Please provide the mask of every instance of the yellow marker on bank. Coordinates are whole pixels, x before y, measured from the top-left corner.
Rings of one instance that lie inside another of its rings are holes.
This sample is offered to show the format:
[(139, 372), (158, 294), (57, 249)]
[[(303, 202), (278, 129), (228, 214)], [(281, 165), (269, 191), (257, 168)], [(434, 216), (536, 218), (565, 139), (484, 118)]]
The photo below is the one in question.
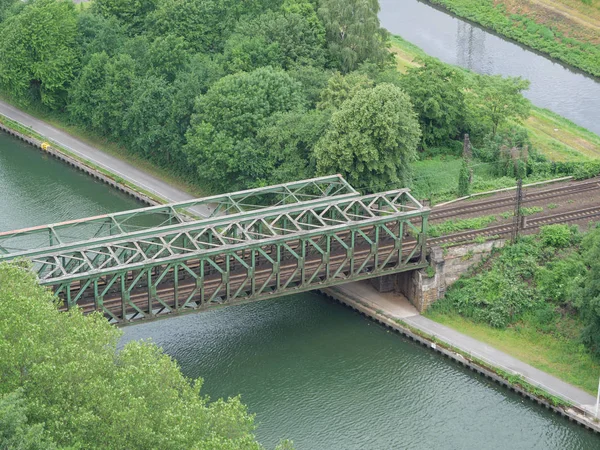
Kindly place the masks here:
[(48, 150), (49, 144), (47, 142), (43, 142), (41, 145), (41, 148), (44, 150)]

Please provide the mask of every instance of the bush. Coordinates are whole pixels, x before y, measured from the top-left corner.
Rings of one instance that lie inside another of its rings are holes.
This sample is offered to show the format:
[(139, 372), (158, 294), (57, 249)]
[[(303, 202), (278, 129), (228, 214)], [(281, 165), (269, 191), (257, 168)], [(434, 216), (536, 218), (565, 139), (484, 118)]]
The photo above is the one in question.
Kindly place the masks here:
[(578, 233), (577, 228), (568, 225), (558, 224), (541, 227), (540, 234), (540, 238), (543, 244), (546, 246), (557, 248), (563, 248), (571, 245), (574, 241), (575, 237)]

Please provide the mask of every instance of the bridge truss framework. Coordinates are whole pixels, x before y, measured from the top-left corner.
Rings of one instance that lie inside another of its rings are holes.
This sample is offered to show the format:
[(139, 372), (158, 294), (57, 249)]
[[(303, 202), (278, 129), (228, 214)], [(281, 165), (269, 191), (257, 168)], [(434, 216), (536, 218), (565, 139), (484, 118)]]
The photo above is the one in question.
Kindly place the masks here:
[[(174, 223), (164, 220), (157, 226), (132, 231), (118, 230), (116, 234), (105, 234), (86, 239), (0, 255), (0, 261), (24, 257), (29, 259), (42, 284), (51, 287), (64, 302), (65, 309), (80, 307), (86, 312), (99, 311), (112, 321), (123, 322), (194, 310), (216, 305), (291, 294), (356, 280), (425, 267), (427, 223), (429, 212), (404, 189), (361, 196), (339, 176), (317, 179), (317, 189), (314, 180), (299, 182), (295, 187), (305, 186), (300, 192), (312, 192), (305, 197), (287, 194), (271, 196), (272, 202), (265, 202), (265, 193), (282, 192), (281, 186), (252, 190), (254, 198), (263, 198), (245, 209), (237, 208), (232, 215), (215, 215), (198, 219), (178, 211), (178, 216), (188, 218)], [(150, 208), (118, 214), (122, 217), (130, 217)], [(227, 194), (233, 198), (248, 198), (242, 193)], [(165, 205), (161, 211), (168, 211), (174, 205)], [(19, 231), (3, 235), (22, 236)], [(331, 185), (323, 189), (323, 183)]]

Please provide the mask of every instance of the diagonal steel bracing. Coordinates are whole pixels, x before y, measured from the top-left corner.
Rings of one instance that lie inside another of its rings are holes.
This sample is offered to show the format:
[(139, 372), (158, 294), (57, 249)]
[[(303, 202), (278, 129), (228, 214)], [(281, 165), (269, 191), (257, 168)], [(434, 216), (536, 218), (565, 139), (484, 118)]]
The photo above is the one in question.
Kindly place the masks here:
[[(112, 321), (123, 322), (198, 309), (212, 305), (258, 299), (288, 294), (425, 266), (427, 221), (429, 209), (423, 207), (404, 189), (369, 195), (360, 196), (351, 188), (342, 190), (333, 183), (331, 189), (321, 191), (320, 197), (304, 200), (297, 196), (293, 201), (202, 220), (162, 226), (147, 230), (120, 233), (112, 237), (98, 237), (85, 241), (59, 245), (49, 249), (30, 251), (27, 255), (42, 284), (49, 286), (63, 300), (65, 309), (80, 307), (86, 312), (100, 311)], [(14, 255), (7, 255), (3, 259), (13, 259)]]
[(17, 256), (28, 256), (28, 251), (45, 249), (102, 238), (115, 239), (119, 236), (138, 231), (155, 230), (174, 225), (215, 217), (236, 215), (254, 211), (260, 211), (271, 207), (293, 205), (298, 203), (320, 199), (360, 195), (339, 175), (335, 175), (306, 180), (186, 201), (69, 221), (65, 222), (0, 233), (0, 256), (11, 259)]

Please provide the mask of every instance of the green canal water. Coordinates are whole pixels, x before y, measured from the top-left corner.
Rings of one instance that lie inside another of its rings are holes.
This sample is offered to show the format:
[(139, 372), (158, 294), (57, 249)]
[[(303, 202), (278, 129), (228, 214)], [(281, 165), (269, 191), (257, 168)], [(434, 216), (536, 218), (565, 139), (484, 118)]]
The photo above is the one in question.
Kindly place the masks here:
[[(356, 313), (316, 294), (308, 293), (126, 327), (121, 345), (131, 340), (150, 338), (178, 361), (187, 376), (204, 378), (203, 393), (213, 398), (241, 395), (258, 422), (257, 437), (268, 448), (272, 448), (281, 437), (293, 439), (297, 449), (544, 449), (576, 450), (600, 449), (600, 439), (591, 433), (411, 342), (373, 323)], [(132, 208), (135, 202), (7, 136), (0, 134), (0, 231)]]

